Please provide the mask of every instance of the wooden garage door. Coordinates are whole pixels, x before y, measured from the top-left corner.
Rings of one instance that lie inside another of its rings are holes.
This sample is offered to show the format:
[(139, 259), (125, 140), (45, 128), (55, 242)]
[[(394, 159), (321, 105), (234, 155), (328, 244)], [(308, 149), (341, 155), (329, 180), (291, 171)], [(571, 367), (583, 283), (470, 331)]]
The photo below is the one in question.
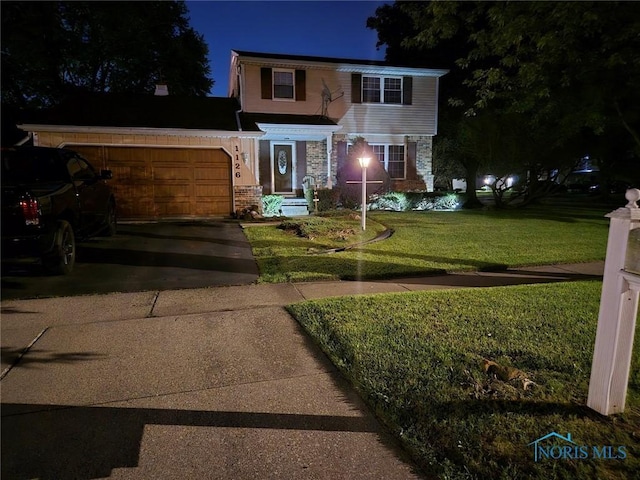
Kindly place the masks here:
[(69, 147), (84, 156), (97, 168), (112, 169), (114, 179), (109, 182), (115, 191), (120, 218), (150, 218), (196, 216), (210, 216), (229, 215), (232, 211), (230, 158), (224, 151), (217, 149), (146, 148), (140, 147), (95, 147), (69, 145)]

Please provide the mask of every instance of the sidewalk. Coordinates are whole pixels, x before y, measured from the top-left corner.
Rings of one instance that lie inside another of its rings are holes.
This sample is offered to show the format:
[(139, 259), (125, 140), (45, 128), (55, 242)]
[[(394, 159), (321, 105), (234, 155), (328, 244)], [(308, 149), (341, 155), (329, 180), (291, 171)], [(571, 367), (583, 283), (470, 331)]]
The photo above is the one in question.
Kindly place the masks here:
[(440, 276), (365, 282), (327, 282), (238, 286), (203, 289), (131, 293), (2, 302), (2, 385), (2, 478), (75, 478), (162, 479), (188, 478), (227, 479), (422, 478), (415, 468), (366, 408), (359, 397), (283, 308), (290, 303), (329, 296), (573, 280), (602, 276), (603, 262), (588, 264), (539, 267), (495, 273), (474, 272)]

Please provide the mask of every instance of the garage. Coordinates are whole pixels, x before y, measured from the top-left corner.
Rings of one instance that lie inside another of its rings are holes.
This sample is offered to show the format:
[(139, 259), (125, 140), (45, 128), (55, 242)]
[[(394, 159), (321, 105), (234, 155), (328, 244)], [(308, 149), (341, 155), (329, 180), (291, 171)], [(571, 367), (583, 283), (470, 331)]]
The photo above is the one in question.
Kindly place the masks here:
[(200, 217), (229, 215), (233, 211), (232, 196), (231, 159), (224, 150), (207, 148), (171, 148), (149, 147), (92, 146), (67, 144), (67, 147), (76, 151), (87, 158), (97, 168), (110, 169), (113, 173), (113, 178), (110, 183), (116, 194), (119, 218), (137, 219), (183, 217)]

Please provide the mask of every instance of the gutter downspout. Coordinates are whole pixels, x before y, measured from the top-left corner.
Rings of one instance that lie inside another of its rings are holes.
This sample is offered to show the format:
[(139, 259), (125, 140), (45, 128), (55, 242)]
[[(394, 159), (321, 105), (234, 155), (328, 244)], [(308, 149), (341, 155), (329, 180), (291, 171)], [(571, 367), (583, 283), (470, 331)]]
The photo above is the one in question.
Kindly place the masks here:
[(327, 189), (333, 189), (331, 170), (331, 161), (333, 146), (332, 141), (333, 137), (333, 133), (329, 135), (327, 135), (327, 141), (326, 139), (327, 145)]
[(22, 146), (34, 137), (32, 132), (28, 132), (27, 136), (18, 142), (13, 145), (16, 146)]

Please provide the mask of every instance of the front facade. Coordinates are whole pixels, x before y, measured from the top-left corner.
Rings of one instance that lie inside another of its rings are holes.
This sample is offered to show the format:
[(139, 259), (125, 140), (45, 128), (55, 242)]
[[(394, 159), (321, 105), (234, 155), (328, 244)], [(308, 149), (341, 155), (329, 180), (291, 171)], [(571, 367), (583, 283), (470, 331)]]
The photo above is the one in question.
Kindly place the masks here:
[(265, 134), (258, 140), (257, 165), (258, 180), (264, 194), (300, 195), (306, 180), (320, 187), (331, 188), (336, 184), (336, 173), (346, 160), (350, 142), (357, 137), (364, 137), (374, 155), (389, 175), (393, 190), (433, 190), (432, 157), (432, 140), (437, 131), (438, 81), (447, 71), (418, 68), (395, 67), (379, 62), (232, 51), (229, 96), (237, 99), (241, 105), (243, 122), (255, 125)]
[(393, 190), (433, 190), (431, 146), (437, 127), (438, 80), (447, 71), (389, 66), (378, 62), (232, 51), (228, 97), (184, 98), (171, 96), (171, 88), (146, 96), (94, 94), (71, 98), (52, 110), (38, 114), (18, 126), (30, 134), (35, 145), (72, 148), (85, 156), (98, 169), (112, 169), (119, 218), (158, 218), (224, 216), (253, 205), (260, 205), (262, 195), (279, 194), (291, 199), (301, 198), (306, 187), (335, 188), (338, 169), (346, 162), (350, 143), (357, 137), (365, 137), (375, 157), (389, 174)]

